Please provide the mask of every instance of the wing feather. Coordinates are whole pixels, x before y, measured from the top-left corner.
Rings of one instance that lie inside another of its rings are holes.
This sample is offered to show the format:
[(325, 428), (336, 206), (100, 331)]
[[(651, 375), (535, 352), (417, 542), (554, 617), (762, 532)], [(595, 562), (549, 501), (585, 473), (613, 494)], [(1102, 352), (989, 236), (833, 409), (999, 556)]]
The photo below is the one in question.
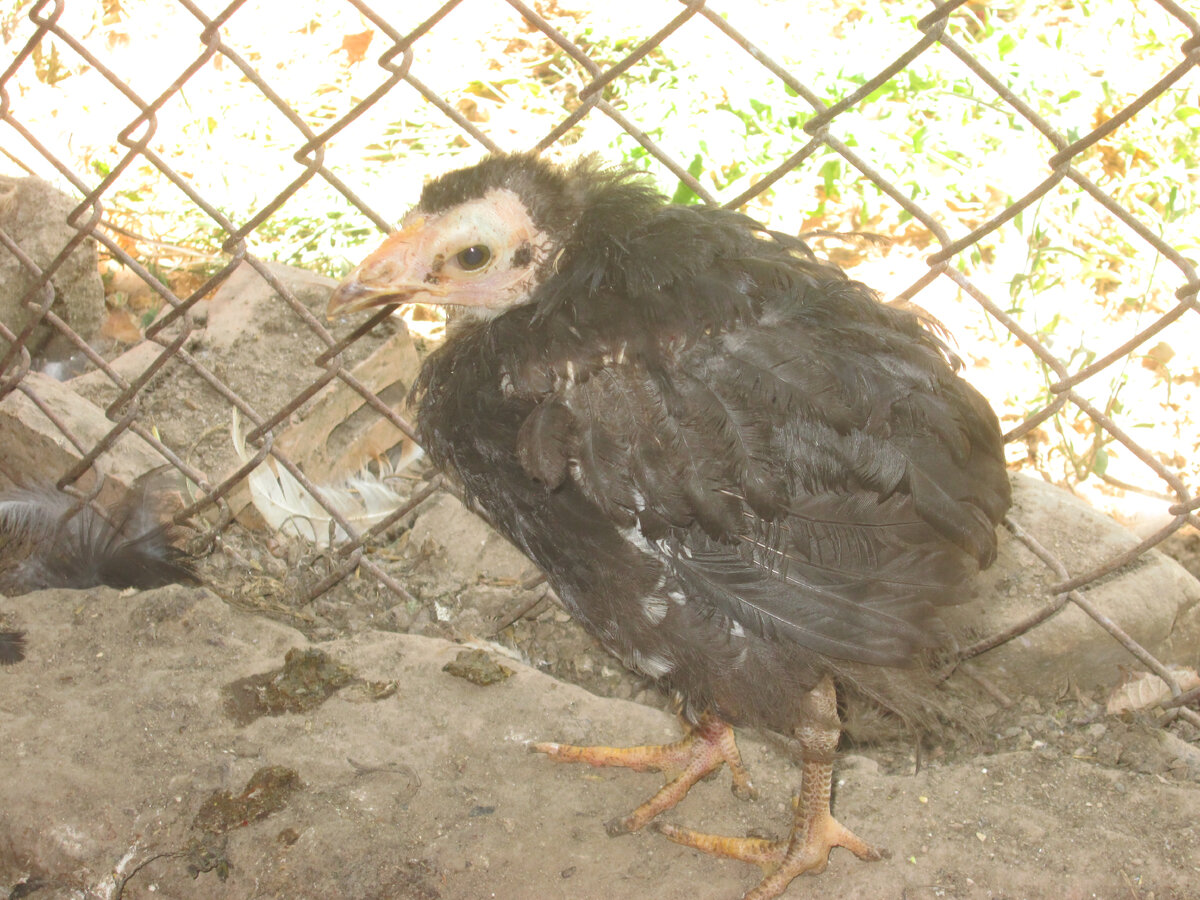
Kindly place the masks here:
[[(521, 426), (520, 460), (527, 473), (555, 489), (568, 478), (614, 525), (640, 529), (642, 543), (669, 567), (689, 599), (764, 637), (783, 637), (828, 656), (868, 663), (899, 665), (933, 641), (935, 605), (950, 601), (968, 571), (995, 555), (994, 527), (1009, 502), (996, 423), (985, 401), (955, 376), (936, 340), (872, 299), (866, 313), (838, 318), (836, 297), (810, 308), (786, 302), (740, 324), (683, 340), (622, 343), (622, 350), (572, 362), (573, 378), (553, 379)], [(709, 292), (739, 289), (735, 278), (725, 271), (705, 288)], [(697, 293), (700, 310), (716, 302)]]

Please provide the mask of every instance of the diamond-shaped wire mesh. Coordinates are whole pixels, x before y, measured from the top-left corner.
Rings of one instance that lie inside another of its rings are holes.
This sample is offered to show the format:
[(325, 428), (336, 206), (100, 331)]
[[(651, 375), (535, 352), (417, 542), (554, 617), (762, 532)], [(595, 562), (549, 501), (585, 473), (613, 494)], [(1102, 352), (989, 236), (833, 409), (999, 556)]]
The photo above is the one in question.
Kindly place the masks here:
[[(884, 3), (873, 13), (816, 4), (807, 18), (770, 5), (649, 2), (572, 14), (554, 2), (482, 0), (371, 6), (361, 0), (322, 4), (230, 3), (89, 4), (24, 1), (1, 25), (15, 57), (0, 76), (0, 131), (8, 167), (43, 176), (72, 193), (71, 238), (37, 259), (0, 227), (19, 314), (0, 322), (0, 397), (41, 412), (51, 442), (69, 448), (55, 477), (60, 487), (92, 497), (130, 449), (179, 470), (195, 490), (177, 517), (232, 554), (233, 501), (247, 474), (269, 457), (325, 505), (344, 538), (306, 589), (313, 598), (360, 568), (406, 599), (404, 587), (362, 549), (445, 485), (430, 480), (396, 511), (362, 534), (275, 438), (328, 384), (348, 384), (372, 411), (412, 435), (395, 402), (378, 397), (351, 371), (355, 340), (383, 316), (340, 339), (268, 259), (308, 263), (323, 240), (325, 273), (354, 260), (402, 211), (425, 177), (493, 151), (534, 149), (565, 158), (594, 150), (646, 167), (681, 200), (743, 208), (777, 229), (811, 234), (893, 298), (927, 306), (950, 325), (983, 335), (966, 350), (971, 375), (1002, 409), (1013, 463), (1153, 496), (1162, 521), (1143, 541), (1086, 572), (1069, 572), (1014, 522), (1013, 527), (1061, 578), (1048, 602), (1078, 604), (1146, 666), (1175, 684), (1161, 663), (1088, 602), (1084, 589), (1188, 525), (1199, 526), (1195, 363), (1199, 342), (1195, 146), (1200, 144), (1200, 24), (1171, 0), (1104, 4), (1108, 21), (1087, 23), (1052, 4)], [(283, 303), (274, 332), (288, 332), (311, 367), (305, 383), (284, 383), (267, 371), (228, 371), (197, 325), (208, 302), (242, 275), (265, 282)], [(54, 302), (77, 249), (90, 243), (155, 298), (136, 366), (116, 365), (79, 318)], [(195, 439), (176, 428), (184, 410), (162, 408), (155, 391), (164, 377), (185, 378), (238, 412), (248, 444), (246, 457), (197, 465)], [(82, 430), (41, 368), (54, 354), (79, 360), (104, 408), (104, 422)], [(873, 256), (826, 234), (853, 231), (887, 234), (893, 251)], [(1112, 61), (1096, 27), (1127, 29), (1139, 55)], [(1144, 384), (1169, 412), (1162, 421), (1120, 395), (1129, 383)], [(1038, 623), (1029, 621), (975, 646), (977, 653)], [(19, 480), (21, 455), (14, 450), (0, 474)]]

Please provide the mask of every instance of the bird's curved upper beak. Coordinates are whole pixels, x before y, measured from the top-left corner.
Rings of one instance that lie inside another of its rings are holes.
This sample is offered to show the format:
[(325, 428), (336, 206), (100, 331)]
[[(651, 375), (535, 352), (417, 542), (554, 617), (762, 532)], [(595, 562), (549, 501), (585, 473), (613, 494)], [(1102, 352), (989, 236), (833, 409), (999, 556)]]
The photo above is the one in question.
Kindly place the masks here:
[(408, 302), (418, 294), (426, 295), (425, 300), (445, 293), (444, 287), (427, 280), (426, 263), (419, 251), (421, 243), (420, 238), (426, 223), (425, 218), (418, 218), (390, 236), (340, 283), (329, 298), (326, 314), (328, 318), (386, 304)]

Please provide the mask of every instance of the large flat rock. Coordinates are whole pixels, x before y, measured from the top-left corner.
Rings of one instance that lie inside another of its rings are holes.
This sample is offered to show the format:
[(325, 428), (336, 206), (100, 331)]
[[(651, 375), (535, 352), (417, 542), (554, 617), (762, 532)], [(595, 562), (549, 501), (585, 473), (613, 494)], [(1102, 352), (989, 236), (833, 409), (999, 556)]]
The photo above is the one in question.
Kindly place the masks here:
[[(223, 686), (280, 667), (289, 648), (311, 646), (292, 629), (234, 609), (204, 589), (174, 587), (146, 593), (46, 591), (0, 602), (0, 615), (28, 630), (29, 659), (0, 671), (0, 893), (41, 883), (34, 898), (464, 898), (610, 900), (615, 897), (736, 898), (756, 880), (753, 867), (703, 857), (651, 833), (610, 839), (601, 824), (651, 794), (659, 776), (555, 764), (525, 749), (531, 738), (623, 743), (674, 739), (672, 717), (627, 701), (602, 699), (506, 658), (512, 677), (484, 687), (442, 671), (462, 648), (442, 640), (373, 631), (319, 647), (358, 678), (310, 709), (235, 724), (224, 702)], [(826, 874), (796, 881), (785, 896), (897, 898), (1037, 896), (1131, 896), (1130, 885), (1161, 898), (1195, 896), (1200, 786), (1110, 769), (1042, 749), (935, 762), (916, 775), (885, 775), (873, 759), (852, 756), (839, 763), (837, 813), (861, 834), (894, 852), (890, 859), (867, 865), (836, 851)], [(731, 797), (727, 773), (700, 785), (667, 820), (718, 832), (783, 831), (797, 771), (780, 745), (743, 736), (742, 747), (763, 798), (748, 804)], [(219, 837), (196, 825), (197, 814), (219, 790), (240, 796), (254, 773), (272, 765), (294, 770), (301, 785), (273, 812), (259, 805)]]

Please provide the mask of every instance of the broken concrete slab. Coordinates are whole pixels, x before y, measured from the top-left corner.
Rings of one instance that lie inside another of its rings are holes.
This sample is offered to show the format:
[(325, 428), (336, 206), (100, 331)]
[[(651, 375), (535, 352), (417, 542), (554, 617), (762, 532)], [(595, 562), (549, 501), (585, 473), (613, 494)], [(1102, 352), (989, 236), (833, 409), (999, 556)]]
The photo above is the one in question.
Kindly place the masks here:
[[(228, 352), (244, 336), (248, 328), (264, 328), (277, 319), (278, 306), (283, 302), (273, 287), (256, 268), (247, 262), (241, 262), (214, 292), (206, 304), (207, 316), (204, 342), (217, 352)], [(336, 285), (335, 281), (314, 272), (274, 262), (260, 261), (261, 265), (302, 303), (308, 307), (322, 304)]]

